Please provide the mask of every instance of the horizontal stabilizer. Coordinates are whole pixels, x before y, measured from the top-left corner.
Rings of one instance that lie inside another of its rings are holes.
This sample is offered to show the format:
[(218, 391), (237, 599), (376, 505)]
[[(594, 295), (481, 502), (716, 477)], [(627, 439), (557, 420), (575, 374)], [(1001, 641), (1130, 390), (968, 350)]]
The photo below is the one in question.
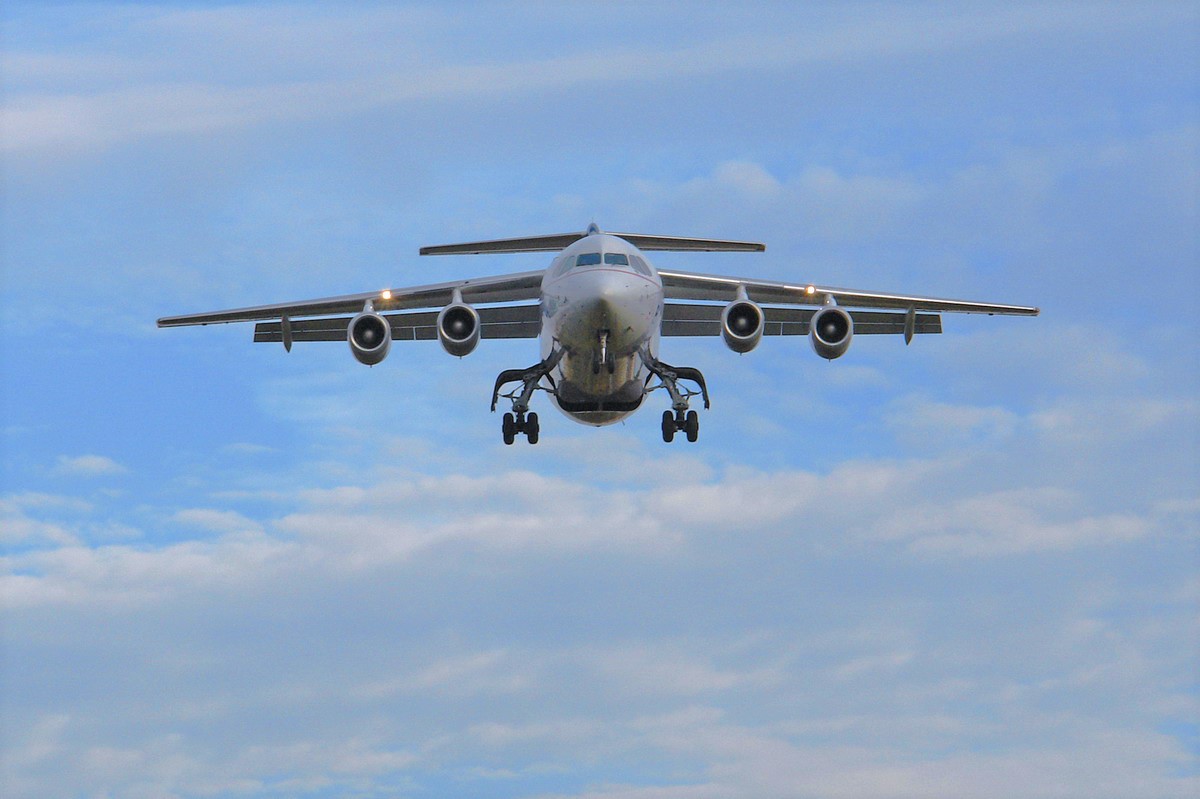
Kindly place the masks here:
[(438, 255), (537, 252), (559, 251), (587, 235), (583, 233), (568, 233), (485, 241), (421, 247), (419, 251), (419, 255)]
[[(484, 241), (421, 247), (419, 255), (483, 254), (492, 253), (557, 252), (593, 233), (583, 232)], [(761, 243), (711, 239), (675, 237), (625, 233), (607, 233), (624, 240), (644, 251), (736, 252), (765, 252), (765, 245)]]
[(649, 251), (722, 252), (765, 252), (765, 245), (761, 243), (740, 241), (694, 238), (671, 237), (640, 234), (613, 233), (611, 234), (627, 241), (642, 250)]

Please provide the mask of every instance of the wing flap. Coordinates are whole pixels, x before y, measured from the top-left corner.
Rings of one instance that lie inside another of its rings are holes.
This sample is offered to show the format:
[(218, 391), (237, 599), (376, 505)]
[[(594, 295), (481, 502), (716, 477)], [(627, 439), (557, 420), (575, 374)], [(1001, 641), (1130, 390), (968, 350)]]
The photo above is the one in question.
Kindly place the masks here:
[[(662, 336), (717, 336), (721, 334), (720, 317), (724, 306), (714, 305), (669, 303), (664, 305)], [(808, 335), (810, 319), (817, 309), (765, 307), (763, 311), (765, 316), (764, 335)], [(871, 335), (878, 334), (905, 334), (906, 313), (851, 310), (855, 334)], [(940, 314), (915, 314), (913, 333), (919, 334), (938, 334), (942, 332)]]
[[(481, 324), (480, 334), (482, 339), (497, 339), (536, 338), (540, 331), (540, 308), (536, 305), (478, 308)], [(289, 320), (292, 340), (296, 342), (331, 341), (346, 341), (351, 316)], [(437, 338), (436, 325), (438, 311), (423, 311), (410, 313), (384, 314), (392, 329), (392, 337), (394, 341), (433, 340)], [(278, 343), (283, 341), (282, 323), (278, 321), (257, 323), (253, 336), (255, 342)]]
[(744, 287), (750, 299), (763, 304), (776, 304), (820, 306), (827, 295), (834, 298), (839, 304), (852, 307), (967, 313), (1033, 316), (1038, 315), (1039, 309), (1035, 307), (884, 293), (806, 284), (798, 284), (667, 270), (658, 270), (663, 282), (665, 297), (669, 300), (700, 300), (730, 302), (736, 298), (739, 288)]
[(348, 295), (305, 301), (161, 318), (157, 323), (159, 327), (167, 327), (275, 319), (285, 316), (296, 317), (358, 313), (369, 300), (378, 312), (397, 310), (440, 307), (450, 303), (455, 290), (459, 291), (464, 301), (470, 303), (516, 302), (539, 299), (543, 270), (463, 280), (416, 287)]

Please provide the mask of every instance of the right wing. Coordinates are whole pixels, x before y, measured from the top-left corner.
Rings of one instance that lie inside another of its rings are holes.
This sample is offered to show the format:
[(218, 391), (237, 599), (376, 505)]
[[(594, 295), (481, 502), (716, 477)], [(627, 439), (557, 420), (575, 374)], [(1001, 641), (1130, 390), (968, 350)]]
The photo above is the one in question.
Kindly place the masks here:
[[(165, 317), (157, 321), (158, 327), (168, 327), (289, 318), (293, 332), (302, 322), (290, 319), (294, 317), (327, 316), (334, 314), (356, 314), (362, 311), (367, 302), (371, 302), (376, 312), (424, 308), (440, 308), (450, 303), (456, 291), (460, 292), (463, 301), (469, 303), (519, 302), (539, 299), (544, 270), (455, 281), (437, 284), (238, 309)], [(341, 338), (345, 337), (346, 324), (342, 324)], [(484, 309), (478, 309), (482, 320)], [(302, 323), (307, 325), (317, 320), (310, 320)]]
[[(536, 338), (540, 331), (540, 306), (536, 304), (476, 308), (480, 318), (480, 335), (482, 339), (517, 338)], [(291, 339), (297, 342), (330, 341), (346, 341), (348, 329), (352, 316), (340, 316), (295, 320), (289, 320)], [(418, 312), (382, 314), (390, 324), (394, 341), (437, 339), (437, 311), (422, 311)], [(255, 342), (280, 343), (284, 341), (282, 321), (258, 322), (253, 336)]]

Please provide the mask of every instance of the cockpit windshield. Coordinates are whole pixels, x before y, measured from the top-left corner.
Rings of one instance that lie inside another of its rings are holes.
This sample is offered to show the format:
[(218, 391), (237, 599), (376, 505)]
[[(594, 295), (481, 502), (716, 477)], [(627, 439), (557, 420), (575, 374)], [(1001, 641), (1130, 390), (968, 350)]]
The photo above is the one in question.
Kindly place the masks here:
[(647, 277), (651, 276), (651, 271), (644, 259), (636, 255), (631, 258), (633, 268), (639, 273)]
[(561, 274), (573, 268), (605, 265), (631, 267), (642, 275), (650, 276), (650, 271), (644, 260), (635, 255), (631, 256), (618, 252), (585, 252), (572, 257), (567, 255), (555, 268), (556, 273)]

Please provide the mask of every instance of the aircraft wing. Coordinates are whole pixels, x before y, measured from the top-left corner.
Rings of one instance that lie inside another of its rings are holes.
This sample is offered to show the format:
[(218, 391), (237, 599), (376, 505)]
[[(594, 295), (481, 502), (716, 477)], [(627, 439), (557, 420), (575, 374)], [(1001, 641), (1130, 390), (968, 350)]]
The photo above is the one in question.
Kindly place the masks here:
[(744, 288), (750, 300), (765, 304), (820, 306), (830, 296), (839, 304), (850, 307), (1005, 315), (1037, 316), (1040, 310), (1036, 307), (978, 302), (866, 291), (809, 284), (779, 282), (660, 269), (659, 273), (664, 286), (666, 300), (693, 300), (730, 302), (737, 298), (739, 288)]
[[(536, 338), (540, 332), (541, 310), (538, 304), (494, 306), (477, 308), (480, 319), (481, 339), (516, 338)], [(297, 342), (330, 341), (346, 342), (351, 316), (335, 316), (293, 320), (289, 320), (291, 340)], [(419, 340), (437, 340), (437, 311), (418, 311), (405, 313), (384, 313), (383, 317), (391, 327), (393, 341)], [(282, 321), (264, 321), (255, 325), (254, 342), (278, 343), (285, 341)]]
[[(325, 316), (336, 314), (357, 314), (369, 300), (377, 312), (425, 308), (439, 308), (450, 303), (456, 290), (460, 292), (463, 301), (469, 303), (493, 303), (538, 300), (544, 270), (463, 280), (406, 288), (394, 289), (295, 302), (159, 318), (158, 327), (169, 327), (302, 317)], [(345, 324), (342, 324), (342, 337), (345, 337)]]
[[(693, 304), (669, 302), (664, 304), (661, 334), (665, 336), (718, 336), (722, 334), (721, 316), (725, 306), (714, 304)], [(906, 313), (891, 311), (875, 311), (853, 310), (849, 312), (853, 321), (855, 335), (872, 334), (908, 334), (937, 334), (942, 332), (941, 315), (932, 313), (914, 313), (910, 329)], [(764, 336), (805, 336), (809, 334), (810, 323), (819, 308), (764, 307)]]

